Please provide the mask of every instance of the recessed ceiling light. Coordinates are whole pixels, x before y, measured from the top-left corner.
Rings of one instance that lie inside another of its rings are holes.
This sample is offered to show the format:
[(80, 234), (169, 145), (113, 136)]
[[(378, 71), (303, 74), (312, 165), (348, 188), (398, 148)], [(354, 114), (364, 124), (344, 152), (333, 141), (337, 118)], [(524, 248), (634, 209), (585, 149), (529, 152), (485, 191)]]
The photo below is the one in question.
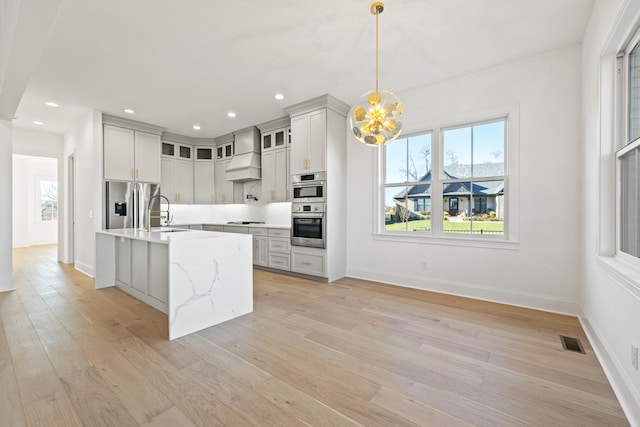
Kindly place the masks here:
[(128, 114), (133, 114), (136, 112), (132, 109), (124, 109), (123, 111)]
[(284, 99), (284, 95), (280, 93), (276, 93), (278, 94), (274, 94), (276, 95), (274, 96), (276, 100), (282, 100)]
[(193, 125), (193, 129), (195, 130), (199, 130), (202, 128), (198, 125)]
[(52, 107), (58, 107), (59, 105), (57, 103), (53, 102), (46, 102), (45, 105)]
[(33, 124), (40, 126), (44, 124), (42, 121), (33, 121)]
[(231, 111), (227, 113), (228, 117), (232, 118), (236, 117), (236, 113), (232, 111)]

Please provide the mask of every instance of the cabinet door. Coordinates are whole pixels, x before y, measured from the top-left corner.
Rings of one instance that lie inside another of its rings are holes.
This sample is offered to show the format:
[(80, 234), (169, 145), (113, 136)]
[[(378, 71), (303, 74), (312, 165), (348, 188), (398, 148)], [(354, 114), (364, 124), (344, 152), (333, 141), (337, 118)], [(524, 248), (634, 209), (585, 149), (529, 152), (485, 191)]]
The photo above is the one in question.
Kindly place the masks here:
[(288, 162), (287, 149), (285, 148), (274, 151), (275, 157), (275, 174), (274, 178), (275, 192), (275, 199), (279, 202), (283, 202), (287, 200), (288, 186)]
[(308, 115), (302, 115), (291, 118), (291, 125), (292, 140), (291, 145), (291, 174), (302, 174), (307, 172), (307, 154), (309, 137), (308, 130)]
[(131, 286), (131, 239), (121, 238), (116, 238), (116, 281), (119, 286)]
[(193, 204), (193, 163), (189, 161), (176, 161), (175, 182), (175, 190), (177, 194), (177, 202), (181, 204)]
[(148, 292), (149, 296), (159, 301), (165, 305), (168, 301), (168, 245), (151, 243), (149, 245), (149, 263)]
[(215, 173), (214, 171), (215, 178), (214, 180), (215, 184), (215, 200), (217, 204), (232, 203), (226, 200), (229, 198), (233, 198), (231, 194), (225, 194), (226, 186), (226, 174), (225, 170), (229, 162), (227, 161), (220, 161), (215, 163)]
[(262, 168), (261, 172), (262, 176), (262, 200), (265, 202), (272, 202), (276, 201), (276, 170), (275, 155), (276, 151), (272, 150), (267, 152), (263, 152), (261, 157), (262, 163)]
[(326, 110), (325, 109), (309, 113), (309, 132), (308, 165), (308, 172), (319, 172), (326, 171)]
[(268, 253), (267, 246), (268, 238), (265, 236), (259, 236), (253, 235), (253, 264), (257, 265), (266, 266), (268, 265)]
[(202, 162), (194, 164), (194, 200), (196, 204), (210, 204), (215, 203), (215, 195), (214, 186), (215, 178), (214, 163), (212, 162), (206, 163)]
[(160, 183), (161, 179), (160, 161), (161, 145), (160, 136), (143, 132), (135, 131), (135, 180), (143, 182)]
[(134, 131), (127, 129), (108, 125), (104, 125), (103, 134), (104, 156), (104, 176), (105, 180), (132, 180), (135, 178), (134, 169)]
[(132, 247), (131, 250), (131, 268), (132, 272), (131, 277), (131, 287), (145, 295), (147, 294), (148, 272), (148, 261), (147, 242), (145, 241), (132, 239), (131, 242)]
[(286, 201), (288, 190), (288, 164), (287, 147), (282, 149), (272, 150), (262, 154), (262, 182), (263, 200), (266, 202), (281, 202)]
[(161, 193), (169, 199), (171, 203), (177, 203), (177, 194), (175, 185), (176, 163), (175, 159), (162, 158), (161, 163)]

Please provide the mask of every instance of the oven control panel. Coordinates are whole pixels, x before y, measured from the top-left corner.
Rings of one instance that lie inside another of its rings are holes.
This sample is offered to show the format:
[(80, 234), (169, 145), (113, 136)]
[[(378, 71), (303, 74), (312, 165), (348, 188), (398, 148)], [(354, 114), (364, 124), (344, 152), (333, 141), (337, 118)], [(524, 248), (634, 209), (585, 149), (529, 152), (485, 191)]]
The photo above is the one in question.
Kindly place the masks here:
[(325, 212), (325, 203), (293, 203), (292, 206), (292, 213), (308, 213)]

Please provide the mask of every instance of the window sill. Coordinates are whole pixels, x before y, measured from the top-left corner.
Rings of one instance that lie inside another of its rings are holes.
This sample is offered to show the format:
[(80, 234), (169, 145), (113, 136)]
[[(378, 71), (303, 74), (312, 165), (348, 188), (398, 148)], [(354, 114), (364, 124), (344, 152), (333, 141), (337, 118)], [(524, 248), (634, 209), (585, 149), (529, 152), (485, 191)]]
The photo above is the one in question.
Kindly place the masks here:
[(418, 232), (414, 233), (406, 232), (400, 233), (373, 233), (374, 240), (382, 241), (403, 242), (421, 244), (450, 246), (465, 247), (472, 247), (488, 249), (519, 250), (519, 242), (500, 239), (501, 240), (484, 237), (482, 239), (476, 238), (452, 236), (440, 236), (426, 235)]
[(640, 269), (633, 263), (627, 261), (616, 256), (597, 256), (596, 258), (599, 265), (604, 268), (607, 274), (613, 278), (627, 290), (637, 296), (640, 296)]

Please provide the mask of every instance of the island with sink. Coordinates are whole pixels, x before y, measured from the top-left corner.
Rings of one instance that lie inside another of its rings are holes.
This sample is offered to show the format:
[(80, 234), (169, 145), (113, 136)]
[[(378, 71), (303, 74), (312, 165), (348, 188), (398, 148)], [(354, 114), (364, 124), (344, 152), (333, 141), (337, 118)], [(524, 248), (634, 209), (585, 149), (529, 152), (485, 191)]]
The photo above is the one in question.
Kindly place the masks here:
[(109, 229), (96, 232), (96, 288), (116, 287), (167, 314), (169, 338), (171, 340), (237, 317), (253, 311), (253, 273), (252, 236), (244, 234), (191, 230), (163, 227), (148, 230), (140, 229)]

